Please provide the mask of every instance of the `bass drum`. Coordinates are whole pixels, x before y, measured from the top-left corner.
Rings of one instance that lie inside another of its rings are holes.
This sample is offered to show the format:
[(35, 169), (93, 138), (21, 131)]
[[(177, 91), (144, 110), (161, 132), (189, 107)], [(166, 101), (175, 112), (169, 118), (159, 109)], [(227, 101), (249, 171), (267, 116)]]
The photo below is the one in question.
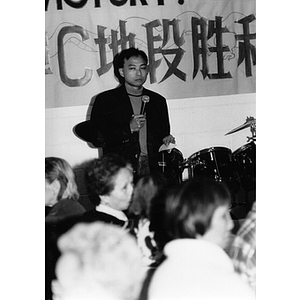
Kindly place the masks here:
[(240, 186), (238, 179), (238, 175), (234, 167), (234, 162), (231, 150), (225, 147), (212, 147), (205, 149), (201, 150), (192, 155), (188, 160), (190, 165), (192, 177), (200, 176), (205, 177), (210, 177), (217, 181), (221, 181), (226, 183), (230, 190), (235, 193), (239, 190)]
[(170, 180), (173, 183), (177, 184), (181, 184), (182, 182), (182, 164), (184, 160), (183, 155), (177, 148), (173, 148), (170, 152), (166, 150), (159, 152), (160, 158), (158, 163), (160, 171), (164, 174), (166, 178)]
[(233, 152), (233, 156), (235, 161), (236, 169), (240, 177), (241, 184), (243, 188), (247, 191), (251, 191), (256, 189), (256, 145), (253, 141), (249, 143), (244, 145)]

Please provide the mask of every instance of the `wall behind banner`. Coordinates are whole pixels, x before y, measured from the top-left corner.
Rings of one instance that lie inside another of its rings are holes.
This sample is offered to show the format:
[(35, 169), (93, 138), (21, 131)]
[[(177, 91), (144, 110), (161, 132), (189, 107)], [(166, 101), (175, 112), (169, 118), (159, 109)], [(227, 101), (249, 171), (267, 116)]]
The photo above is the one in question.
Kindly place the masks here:
[[(247, 136), (252, 136), (249, 127), (238, 132), (225, 136), (226, 133), (244, 123), (247, 117), (251, 116), (256, 117), (256, 95), (253, 93), (213, 97), (180, 99), (176, 99), (168, 100), (168, 103), (172, 134), (176, 137), (177, 147), (183, 154), (183, 158), (187, 158), (194, 153), (202, 149), (213, 146), (223, 146), (227, 147), (233, 151), (247, 143)], [(64, 158), (73, 166), (78, 165), (89, 159), (98, 157), (98, 150), (89, 147), (88, 144), (76, 137), (72, 130), (75, 125), (85, 120), (88, 112), (88, 106), (77, 106), (71, 107), (46, 109), (46, 156), (58, 156)]]
[(45, 80), (46, 96), (45, 100), (46, 112), (46, 156), (61, 156), (74, 166), (99, 155), (97, 149), (93, 149), (73, 134), (73, 127), (78, 123), (85, 120), (91, 99), (94, 95), (116, 86), (111, 63), (115, 53), (132, 45), (146, 52), (149, 58), (149, 75), (145, 87), (163, 95), (168, 102), (172, 133), (176, 137), (177, 147), (186, 159), (195, 152), (207, 147), (222, 145), (234, 150), (245, 144), (250, 131), (246, 130), (225, 137), (225, 133), (245, 122), (247, 116), (255, 116), (256, 68), (256, 0), (188, 0), (182, 1), (168, 0), (46, 0), (45, 18)]

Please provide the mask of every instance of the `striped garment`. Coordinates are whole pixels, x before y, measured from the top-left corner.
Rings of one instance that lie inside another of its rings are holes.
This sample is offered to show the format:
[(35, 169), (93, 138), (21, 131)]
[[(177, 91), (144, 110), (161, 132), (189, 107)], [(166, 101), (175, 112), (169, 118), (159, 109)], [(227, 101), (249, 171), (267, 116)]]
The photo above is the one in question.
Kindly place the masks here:
[(256, 202), (254, 202), (251, 210), (248, 214), (244, 222), (238, 232), (232, 243), (229, 253), (234, 265), (235, 271), (240, 274), (245, 281), (255, 290), (256, 282)]

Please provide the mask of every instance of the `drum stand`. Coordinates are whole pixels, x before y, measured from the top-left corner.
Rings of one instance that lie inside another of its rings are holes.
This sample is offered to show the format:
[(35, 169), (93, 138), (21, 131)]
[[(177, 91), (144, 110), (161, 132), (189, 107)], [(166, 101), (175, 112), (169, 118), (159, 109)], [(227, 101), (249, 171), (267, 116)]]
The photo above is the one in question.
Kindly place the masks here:
[[(252, 190), (244, 189), (245, 191), (246, 205), (249, 210), (251, 209), (254, 201), (255, 201), (256, 195), (256, 188)], [(249, 117), (247, 118), (248, 120), (246, 121), (250, 121), (250, 125), (251, 137), (248, 137), (247, 135), (247, 142), (251, 142), (255, 143), (256, 141), (256, 121), (253, 117)], [(249, 197), (249, 193), (250, 193), (253, 192), (254, 194), (254, 199)], [(256, 161), (255, 162), (256, 164)]]
[(161, 168), (162, 166), (162, 173), (165, 173), (165, 168), (167, 165), (165, 161), (164, 152), (162, 152), (162, 161), (159, 161), (158, 164)]
[(247, 120), (250, 121), (250, 127), (251, 135), (253, 136), (249, 137), (247, 135), (247, 142), (255, 142), (256, 140), (256, 120), (252, 117), (248, 117)]
[[(244, 193), (245, 199), (244, 197), (244, 202), (240, 203), (233, 203), (232, 207), (233, 211), (234, 209), (237, 211), (246, 210), (243, 214), (251, 209), (252, 205), (255, 200), (256, 196), (256, 185), (255, 183), (253, 189), (246, 186), (242, 186)], [(247, 143), (254, 143), (255, 145), (256, 139), (256, 120), (255, 118), (250, 116), (246, 118), (246, 122), (243, 124), (225, 134), (226, 135), (231, 134), (246, 128), (250, 128), (251, 133), (251, 137), (247, 136)], [(253, 197), (249, 197), (252, 195), (253, 193)], [(241, 212), (237, 213), (241, 215)]]
[[(161, 153), (161, 159), (162, 160), (158, 161), (158, 165), (161, 169), (161, 171), (168, 179), (177, 184), (181, 184), (183, 180), (182, 179), (182, 172), (183, 170), (181, 166), (182, 166), (182, 162), (180, 162), (180, 157), (182, 161), (183, 160), (182, 153), (177, 149), (175, 148), (170, 151), (169, 150), (168, 155), (164, 149), (164, 151), (160, 151)], [(173, 152), (173, 156), (171, 158), (170, 156)]]

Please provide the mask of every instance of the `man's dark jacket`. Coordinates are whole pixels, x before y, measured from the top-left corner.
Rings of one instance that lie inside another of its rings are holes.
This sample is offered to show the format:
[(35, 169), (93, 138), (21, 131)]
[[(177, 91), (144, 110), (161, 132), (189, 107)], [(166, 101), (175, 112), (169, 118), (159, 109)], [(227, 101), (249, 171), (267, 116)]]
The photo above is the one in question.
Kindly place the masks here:
[[(118, 153), (131, 161), (136, 170), (140, 151), (138, 132), (131, 133), (130, 127), (130, 123), (133, 113), (132, 106), (124, 85), (121, 85), (114, 89), (106, 91), (97, 95), (94, 102), (91, 114), (90, 127), (90, 133), (93, 144), (97, 147), (103, 147), (103, 154), (112, 153)], [(155, 171), (159, 169), (158, 162), (160, 160), (158, 151), (163, 142), (162, 139), (170, 134), (170, 126), (166, 99), (157, 93), (144, 88), (143, 95), (148, 95), (151, 99), (146, 105), (147, 139), (147, 145), (149, 165), (151, 171)]]

